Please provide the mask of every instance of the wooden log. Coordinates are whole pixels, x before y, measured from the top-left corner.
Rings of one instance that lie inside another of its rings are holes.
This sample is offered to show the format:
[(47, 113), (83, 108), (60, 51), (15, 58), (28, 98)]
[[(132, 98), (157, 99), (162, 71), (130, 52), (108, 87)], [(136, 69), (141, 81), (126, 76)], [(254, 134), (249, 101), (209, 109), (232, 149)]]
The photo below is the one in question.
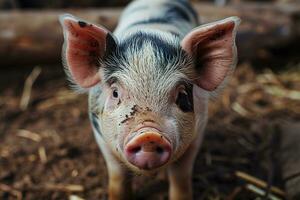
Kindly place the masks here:
[(124, 6), (130, 2), (130, 0), (111, 0), (107, 1), (95, 0), (66, 0), (52, 1), (30, 0), (0, 0), (0, 9), (14, 9), (16, 8), (21, 9), (25, 8), (26, 9), (30, 8), (37, 9), (45, 9), (70, 8), (75, 8), (106, 7), (111, 7)]
[[(0, 66), (32, 65), (55, 63), (60, 62), (61, 47), (63, 39), (62, 35), (61, 28), (58, 22), (58, 15), (64, 13), (69, 13), (94, 23), (100, 24), (112, 30), (116, 27), (122, 9), (118, 8), (106, 8), (102, 9), (65, 10), (21, 11), (4, 11), (0, 13)], [(280, 45), (292, 41), (300, 35), (299, 22), (300, 4), (288, 4), (284, 5), (270, 4), (240, 4), (230, 5), (223, 7), (217, 7), (211, 4), (199, 3), (195, 3), (194, 5), (203, 23), (221, 19), (233, 15), (240, 16), (243, 21), (239, 30), (237, 39), (238, 39), (239, 54), (241, 59), (250, 59), (255, 56), (258, 49), (274, 45)]]
[(60, 11), (56, 10), (38, 11), (13, 11), (7, 12), (5, 11), (0, 13), (0, 62), (1, 66), (23, 65), (27, 65), (52, 63), (56, 63), (60, 62), (61, 49), (63, 40), (62, 30), (57, 19), (59, 15), (67, 12), (88, 20), (95, 23), (102, 24), (111, 30), (116, 26), (120, 11), (119, 9), (107, 9), (99, 10), (89, 9), (87, 10), (68, 10)]
[(239, 4), (236, 4), (223, 7), (217, 7), (206, 4), (195, 4), (195, 7), (203, 21), (212, 21), (230, 16), (238, 16), (243, 20), (239, 28), (237, 36), (237, 42), (240, 61), (241, 60), (257, 58), (264, 48), (269, 48), (283, 46), (300, 38), (300, 30), (299, 26), (300, 20), (299, 15), (300, 17), (300, 4), (287, 4), (253, 3), (243, 3)]

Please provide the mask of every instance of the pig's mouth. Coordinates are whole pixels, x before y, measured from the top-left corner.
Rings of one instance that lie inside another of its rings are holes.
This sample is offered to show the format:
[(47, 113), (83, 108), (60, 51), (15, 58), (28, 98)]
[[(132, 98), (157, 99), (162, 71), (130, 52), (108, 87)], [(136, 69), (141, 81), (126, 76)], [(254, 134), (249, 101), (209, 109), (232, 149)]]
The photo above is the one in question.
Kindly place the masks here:
[(143, 123), (135, 129), (135, 131), (126, 138), (124, 144), (124, 149), (125, 157), (129, 163), (140, 169), (147, 170), (152, 170), (160, 167), (166, 164), (170, 159), (172, 152), (172, 146), (168, 138), (165, 137), (160, 130), (155, 124), (151, 123)]

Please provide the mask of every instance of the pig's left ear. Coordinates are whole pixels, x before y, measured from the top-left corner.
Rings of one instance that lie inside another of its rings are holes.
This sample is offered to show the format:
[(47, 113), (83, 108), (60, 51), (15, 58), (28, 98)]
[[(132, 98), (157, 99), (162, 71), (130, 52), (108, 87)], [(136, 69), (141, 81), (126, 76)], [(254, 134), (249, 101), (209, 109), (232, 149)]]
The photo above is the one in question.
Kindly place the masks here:
[(63, 28), (64, 34), (64, 41), (63, 58), (64, 64), (71, 79), (78, 85), (82, 88), (89, 88), (95, 85), (101, 81), (101, 77), (99, 73), (100, 62), (106, 54), (116, 47), (116, 42), (114, 38), (110, 32), (106, 29), (83, 21), (78, 19), (71, 15), (68, 14), (60, 16), (60, 22)]
[(197, 78), (195, 81), (196, 84), (203, 89), (209, 91), (213, 91), (222, 84), (226, 77), (234, 68), (236, 64), (237, 60), (237, 56), (235, 42), (236, 31), (238, 24), (239, 26), (240, 19), (236, 17), (231, 17), (226, 19), (212, 23), (201, 26), (195, 29), (191, 32), (185, 36), (181, 43), (182, 48), (191, 56), (194, 62), (196, 69), (197, 74)]

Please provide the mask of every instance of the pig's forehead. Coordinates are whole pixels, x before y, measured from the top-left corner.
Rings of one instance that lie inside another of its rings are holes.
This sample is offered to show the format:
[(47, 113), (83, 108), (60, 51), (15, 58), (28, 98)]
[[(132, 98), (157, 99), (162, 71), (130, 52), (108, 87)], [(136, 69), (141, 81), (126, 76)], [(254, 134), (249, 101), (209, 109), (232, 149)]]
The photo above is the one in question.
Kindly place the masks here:
[(175, 35), (170, 33), (159, 32), (153, 32), (149, 31), (149, 32), (138, 31), (136, 32), (129, 35), (130, 36), (123, 37), (122, 41), (120, 41), (119, 47), (119, 51), (125, 53), (129, 51), (132, 52), (133, 50), (138, 51), (143, 51), (147, 45), (151, 44), (154, 47), (151, 49), (157, 53), (161, 53), (162, 55), (170, 57), (171, 56), (176, 56), (176, 55), (181, 49), (179, 43), (179, 37)]
[[(137, 32), (119, 43), (117, 49), (105, 62), (105, 78), (107, 79), (112, 76), (116, 76), (120, 78), (132, 79), (132, 81), (145, 81), (149, 84), (156, 81), (157, 82), (162, 81), (162, 79), (168, 79), (169, 81), (173, 81), (181, 75), (184, 75), (184, 71), (187, 71), (192, 62), (187, 55), (182, 49), (179, 44), (179, 39), (174, 36), (170, 37), (164, 37), (164, 35), (152, 34), (140, 32)], [(170, 76), (174, 78), (170, 80)]]

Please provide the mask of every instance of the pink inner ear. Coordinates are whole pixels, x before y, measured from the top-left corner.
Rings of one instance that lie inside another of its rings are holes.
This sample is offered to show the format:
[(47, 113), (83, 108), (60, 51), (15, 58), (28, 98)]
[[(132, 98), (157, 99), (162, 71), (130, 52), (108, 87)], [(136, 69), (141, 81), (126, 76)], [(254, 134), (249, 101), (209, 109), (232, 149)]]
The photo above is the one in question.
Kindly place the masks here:
[(235, 21), (228, 21), (223, 23), (213, 25), (206, 27), (201, 27), (192, 32), (185, 37), (182, 42), (182, 48), (188, 52), (192, 57), (195, 61), (197, 71), (199, 72), (199, 76), (196, 82), (199, 87), (209, 91), (215, 90), (224, 80), (230, 70), (232, 70), (235, 60), (235, 55), (234, 36), (233, 32), (235, 25)]
[(98, 73), (99, 64), (99, 60), (104, 54), (107, 31), (94, 25), (81, 22), (75, 21), (71, 19), (64, 19), (64, 25), (67, 31), (66, 38), (66, 61), (72, 76), (75, 82), (84, 88), (88, 88), (96, 84), (100, 81), (100, 77)]

